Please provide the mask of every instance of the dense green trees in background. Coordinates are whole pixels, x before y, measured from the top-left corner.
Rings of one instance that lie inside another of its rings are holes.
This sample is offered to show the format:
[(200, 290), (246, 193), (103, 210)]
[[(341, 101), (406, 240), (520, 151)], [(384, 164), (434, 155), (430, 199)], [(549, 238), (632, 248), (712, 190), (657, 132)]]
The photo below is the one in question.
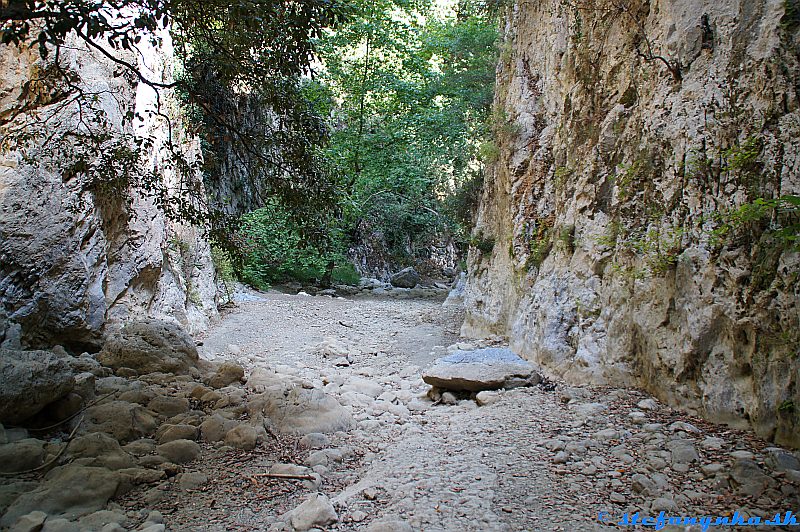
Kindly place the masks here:
[(347, 8), (345, 21), (316, 40), (320, 61), (301, 89), (318, 114), (327, 120), (330, 137), (324, 159), (337, 188), (335, 213), (326, 223), (326, 245), (277, 263), (273, 260), (287, 255), (277, 249), (302, 248), (304, 244), (284, 221), (286, 209), (270, 207), (248, 216), (242, 227), (247, 242), (245, 268), (252, 283), (255, 270), (263, 283), (291, 277), (307, 280), (324, 276), (324, 267), (332, 260), (339, 267), (355, 254), (363, 264), (394, 268), (412, 264), (423, 269), (433, 269), (434, 249), (449, 253), (450, 262), (464, 253), (472, 215), (483, 179), (483, 159), (489, 139), (488, 119), (493, 96), (497, 45), (496, 21), (480, 13), (477, 6), (464, 3), (457, 5), (434, 4), (427, 0), (358, 0)]

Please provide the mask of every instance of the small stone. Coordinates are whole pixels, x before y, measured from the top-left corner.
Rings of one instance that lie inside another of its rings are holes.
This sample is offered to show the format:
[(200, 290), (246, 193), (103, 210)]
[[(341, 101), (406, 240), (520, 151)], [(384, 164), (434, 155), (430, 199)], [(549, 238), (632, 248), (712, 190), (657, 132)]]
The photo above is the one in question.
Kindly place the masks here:
[(45, 458), (46, 454), (43, 441), (30, 438), (26, 438), (12, 443), (0, 444), (0, 472), (7, 473), (12, 473), (32, 469), (41, 465)]
[(458, 400), (454, 394), (450, 392), (445, 392), (441, 394), (441, 403), (447, 405), (456, 405), (458, 402)]
[(597, 440), (601, 441), (605, 441), (614, 439), (618, 439), (620, 435), (618, 431), (611, 428), (607, 428), (596, 432), (594, 436)]
[(188, 399), (168, 396), (157, 396), (148, 403), (147, 408), (152, 411), (164, 417), (169, 418), (186, 412), (189, 410), (190, 406)]
[(664, 497), (660, 497), (653, 500), (651, 504), (651, 513), (657, 513), (662, 511), (667, 512), (673, 512), (677, 510), (677, 506), (673, 500)]
[(564, 464), (568, 462), (569, 460), (569, 455), (570, 454), (565, 451), (559, 451), (554, 457), (551, 461), (555, 464)]
[(82, 532), (86, 530), (97, 530), (101, 527), (93, 528), (88, 528), (63, 518), (48, 518), (40, 532)]
[(767, 455), (766, 462), (769, 467), (777, 471), (800, 470), (800, 460), (792, 454), (782, 449), (774, 448), (768, 449), (769, 454)]
[(667, 442), (666, 446), (671, 452), (671, 458), (673, 465), (678, 464), (688, 464), (694, 462), (699, 461), (699, 456), (691, 440), (683, 439), (678, 439)]
[(201, 402), (208, 404), (215, 404), (220, 401), (224, 397), (218, 392), (213, 390), (206, 393), (200, 398)]
[(619, 504), (623, 504), (627, 501), (626, 500), (625, 496), (617, 492), (612, 492), (610, 495), (610, 500), (614, 503)]
[(631, 478), (631, 488), (633, 492), (652, 497), (657, 493), (657, 485), (649, 478), (642, 474), (634, 474)]
[(295, 530), (304, 532), (315, 527), (325, 527), (333, 523), (338, 521), (338, 515), (327, 497), (321, 494), (314, 494), (297, 507), (290, 512), (289, 520)]
[(631, 411), (628, 415), (631, 421), (636, 424), (644, 424), (648, 416), (644, 412), (636, 411)]
[(300, 439), (299, 444), (301, 447), (309, 449), (319, 449), (327, 447), (330, 445), (330, 439), (325, 434), (319, 433), (311, 433), (307, 434)]
[(378, 493), (377, 489), (373, 487), (369, 487), (362, 490), (362, 494), (366, 500), (370, 500), (371, 501), (376, 500)]
[(743, 450), (737, 450), (730, 453), (731, 458), (738, 460), (751, 460), (754, 458), (754, 454), (751, 452)]
[(216, 389), (222, 388), (231, 384), (241, 382), (244, 378), (244, 368), (238, 364), (231, 362), (223, 362), (217, 369), (214, 375), (209, 380), (208, 384), (212, 387)]
[(654, 399), (650, 398), (641, 400), (637, 403), (637, 407), (643, 410), (654, 410), (658, 409), (659, 405)]
[(719, 463), (711, 463), (709, 464), (705, 464), (700, 466), (701, 470), (706, 477), (712, 477), (724, 469), (723, 465)]
[(397, 519), (381, 519), (383, 520), (376, 521), (372, 523), (366, 528), (365, 532), (413, 532), (411, 525), (404, 521)]
[(700, 444), (701, 447), (706, 450), (719, 450), (725, 445), (725, 441), (719, 438), (713, 437), (706, 437)]
[(475, 398), (476, 402), (479, 406), (487, 406), (497, 402), (502, 398), (501, 394), (497, 392), (486, 391), (482, 391), (477, 394)]
[(175, 425), (171, 424), (165, 424), (160, 427), (156, 433), (156, 437), (159, 443), (166, 443), (181, 439), (195, 440), (198, 436), (199, 428), (195, 426), (184, 424), (179, 424)]
[(673, 423), (669, 426), (669, 430), (673, 432), (681, 431), (689, 433), (700, 434), (702, 431), (695, 426), (685, 422), (678, 421)]

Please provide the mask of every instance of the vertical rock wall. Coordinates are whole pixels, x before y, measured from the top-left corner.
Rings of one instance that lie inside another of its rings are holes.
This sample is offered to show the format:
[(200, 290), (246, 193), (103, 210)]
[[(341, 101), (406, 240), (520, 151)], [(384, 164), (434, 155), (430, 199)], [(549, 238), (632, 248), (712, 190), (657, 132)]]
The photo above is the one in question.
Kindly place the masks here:
[(470, 253), (464, 334), (505, 333), (517, 351), (568, 381), (623, 384), (643, 387), (664, 401), (720, 422), (753, 427), (761, 436), (800, 447), (800, 261), (798, 253), (768, 231), (797, 219), (797, 214), (766, 209), (748, 222), (730, 213), (751, 213), (757, 199), (800, 194), (800, 76), (798, 69), (800, 10), (795, 0), (544, 0), (511, 5), (505, 20), (494, 115), (497, 154), (486, 183)]
[[(192, 332), (204, 329), (217, 311), (215, 276), (208, 242), (198, 230), (169, 222), (154, 201), (133, 190), (121, 198), (86, 189), (79, 172), (64, 171), (71, 154), (61, 146), (54, 150), (32, 149), (26, 153), (4, 146), (0, 156), (0, 344), (45, 347), (58, 343), (74, 350), (97, 348), (106, 329), (129, 319), (147, 316), (175, 320)], [(65, 48), (62, 62), (83, 91), (96, 95), (94, 107), (102, 111), (111, 137), (133, 134), (153, 137), (149, 163), (168, 184), (175, 180), (166, 163), (164, 145), (167, 130), (162, 119), (151, 114), (156, 94), (146, 86), (138, 86), (130, 75), (95, 52), (75, 46)], [(66, 104), (69, 99), (47, 82), (48, 64), (32, 52), (4, 46), (0, 51), (0, 128), (5, 135), (27, 117), (23, 114), (13, 119), (13, 109), (27, 106), (35, 116), (53, 115), (47, 126), (58, 136), (70, 131), (84, 132), (80, 114)], [(140, 66), (152, 79), (170, 80), (170, 55), (168, 34), (163, 48), (127, 58)], [(173, 135), (181, 136), (180, 111), (171, 95), (162, 93), (163, 111), (174, 119)], [(189, 159), (201, 156), (196, 140), (178, 140)], [(127, 112), (138, 112), (144, 120), (124, 121)]]

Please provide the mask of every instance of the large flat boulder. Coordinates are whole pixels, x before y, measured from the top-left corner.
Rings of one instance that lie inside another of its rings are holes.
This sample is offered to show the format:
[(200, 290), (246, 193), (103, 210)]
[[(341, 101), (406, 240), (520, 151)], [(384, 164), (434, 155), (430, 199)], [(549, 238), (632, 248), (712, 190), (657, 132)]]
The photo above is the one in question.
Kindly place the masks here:
[(119, 330), (109, 336), (97, 358), (104, 365), (114, 369), (131, 368), (141, 374), (156, 373), (190, 374), (197, 371), (199, 357), (195, 342), (183, 328), (176, 324), (164, 321), (151, 319), (128, 323)]
[(27, 351), (0, 349), (0, 423), (17, 424), (40, 412), (47, 405), (65, 396), (74, 389), (75, 383), (73, 371), (65, 360), (50, 351)]
[(446, 390), (476, 392), (518, 386), (522, 383), (529, 382), (538, 382), (538, 375), (534, 371), (533, 366), (506, 348), (485, 348), (472, 351), (458, 351), (448, 356), (437, 359), (434, 365), (423, 371), (423, 380), (428, 384)]

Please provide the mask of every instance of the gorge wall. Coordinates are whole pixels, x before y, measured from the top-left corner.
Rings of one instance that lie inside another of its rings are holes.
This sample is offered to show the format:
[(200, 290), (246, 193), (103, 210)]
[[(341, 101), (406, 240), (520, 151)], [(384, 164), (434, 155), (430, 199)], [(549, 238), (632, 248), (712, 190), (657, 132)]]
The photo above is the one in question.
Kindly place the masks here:
[[(35, 51), (7, 46), (0, 47), (0, 130), (4, 143), (0, 159), (0, 343), (8, 347), (48, 347), (58, 343), (73, 351), (96, 350), (108, 329), (132, 318), (155, 317), (178, 322), (191, 332), (203, 329), (217, 312), (215, 274), (208, 242), (199, 230), (171, 222), (155, 200), (134, 187), (112, 184), (121, 194), (105, 194), (104, 189), (87, 185), (84, 172), (69, 170), (75, 167), (74, 149), (95, 124), (87, 124), (89, 113), (98, 112), (102, 122), (101, 133), (107, 135), (103, 151), (122, 149), (114, 140), (130, 137), (151, 138), (153, 142), (146, 150), (147, 165), (167, 187), (175, 183), (164, 146), (168, 132), (163, 116), (172, 118), (174, 138), (188, 159), (200, 157), (199, 142), (184, 134), (178, 105), (170, 94), (162, 94), (162, 117), (154, 114), (156, 93), (120, 67), (75, 42), (62, 49), (61, 63), (70, 74), (73, 90), (67, 90), (52, 77), (53, 59), (42, 60)], [(137, 65), (150, 79), (167, 82), (171, 79), (169, 39), (165, 34), (162, 49), (148, 49), (125, 58)], [(42, 136), (34, 139), (21, 151), (9, 140), (27, 119)], [(81, 110), (70, 97), (82, 90), (88, 103)], [(100, 171), (114, 159), (99, 160)], [(142, 119), (128, 120), (135, 111)]]
[(718, 422), (753, 428), (761, 437), (800, 447), (800, 258), (791, 245), (768, 231), (778, 225), (797, 222), (797, 208), (758, 209), (757, 199), (800, 194), (800, 77), (798, 69), (799, 6), (795, 0), (544, 0), (512, 4), (505, 19), (494, 114), (497, 144), (486, 181), (468, 261), (467, 316), (462, 332), (468, 335), (504, 334), (519, 353), (573, 383), (611, 383), (642, 387), (665, 402)]

